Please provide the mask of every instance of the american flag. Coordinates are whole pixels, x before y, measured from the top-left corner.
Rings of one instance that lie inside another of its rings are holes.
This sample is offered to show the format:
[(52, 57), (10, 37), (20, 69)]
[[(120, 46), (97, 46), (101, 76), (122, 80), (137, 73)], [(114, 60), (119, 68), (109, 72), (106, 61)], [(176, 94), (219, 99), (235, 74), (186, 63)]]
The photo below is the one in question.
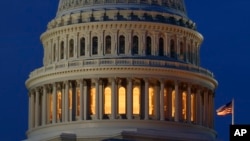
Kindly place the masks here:
[(216, 110), (217, 114), (217, 115), (222, 116), (229, 115), (227, 114), (232, 114), (232, 101), (231, 101), (226, 104), (222, 106)]

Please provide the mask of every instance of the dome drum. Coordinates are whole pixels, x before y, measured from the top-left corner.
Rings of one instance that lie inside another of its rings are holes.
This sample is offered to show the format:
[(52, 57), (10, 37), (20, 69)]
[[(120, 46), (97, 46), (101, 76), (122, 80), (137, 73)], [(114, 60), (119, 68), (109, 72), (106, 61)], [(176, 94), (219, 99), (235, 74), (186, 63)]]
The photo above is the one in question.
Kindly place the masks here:
[(44, 49), (43, 66), (31, 72), (26, 82), (26, 86), (28, 90), (29, 106), (29, 121), (27, 135), (29, 141), (47, 140), (51, 141), (60, 140), (69, 140), (104, 141), (112, 138), (139, 141), (166, 141), (216, 141), (216, 134), (214, 127), (214, 102), (215, 90), (218, 84), (212, 72), (200, 66), (200, 47), (204, 37), (197, 31), (195, 24), (187, 17), (184, 0), (60, 0), (56, 17), (48, 24), (46, 32), (41, 35), (41, 41)]

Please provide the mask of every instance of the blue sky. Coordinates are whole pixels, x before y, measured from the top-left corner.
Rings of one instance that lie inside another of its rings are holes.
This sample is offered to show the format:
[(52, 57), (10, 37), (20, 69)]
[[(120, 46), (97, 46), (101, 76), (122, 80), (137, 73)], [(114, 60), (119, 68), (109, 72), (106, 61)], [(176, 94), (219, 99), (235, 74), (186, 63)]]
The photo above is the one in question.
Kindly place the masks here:
[[(219, 83), (219, 87), (216, 91), (215, 104), (215, 109), (234, 98), (235, 98), (235, 124), (250, 124), (250, 111), (249, 107), (250, 99), (249, 89), (250, 71), (250, 27), (250, 0), (208, 0), (204, 1), (198, 0), (186, 0), (186, 7), (188, 11), (188, 16), (197, 24), (198, 30), (204, 37), (204, 41), (201, 48), (201, 66), (212, 71)], [(24, 84), (30, 72), (35, 69), (42, 66), (43, 49), (39, 39), (41, 34), (46, 30), (47, 23), (55, 16), (57, 8), (58, 0), (10, 0), (6, 1), (2, 1), (0, 11), (1, 15), (0, 30), (0, 112), (0, 137), (6, 141), (18, 141), (24, 139), (28, 121), (27, 115), (28, 103), (27, 91)], [(221, 117), (215, 116), (215, 129), (218, 133), (218, 138), (224, 141), (228, 141), (229, 125), (231, 122), (231, 116)]]

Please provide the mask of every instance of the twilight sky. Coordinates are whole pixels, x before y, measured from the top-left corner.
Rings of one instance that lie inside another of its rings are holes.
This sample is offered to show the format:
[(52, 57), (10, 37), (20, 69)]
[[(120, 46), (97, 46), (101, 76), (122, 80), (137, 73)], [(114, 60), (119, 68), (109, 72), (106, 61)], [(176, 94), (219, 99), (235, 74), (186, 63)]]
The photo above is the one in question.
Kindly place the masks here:
[[(201, 66), (210, 70), (215, 74), (215, 78), (219, 81), (219, 86), (216, 91), (215, 104), (215, 109), (235, 98), (235, 124), (250, 124), (250, 94), (248, 89), (250, 82), (250, 26), (250, 0), (185, 0), (189, 17), (197, 24), (198, 30), (204, 37), (204, 41), (201, 48)], [(19, 141), (26, 138), (25, 133), (27, 129), (28, 119), (28, 101), (27, 90), (24, 83), (30, 72), (37, 68), (42, 66), (43, 50), (39, 37), (46, 29), (47, 23), (55, 16), (57, 8), (58, 0), (9, 0), (2, 2), (0, 10), (1, 15), (0, 30), (0, 109), (0, 137), (5, 141)], [(215, 116), (215, 129), (218, 133), (218, 138), (224, 141), (229, 141), (229, 124), (231, 124), (231, 115), (223, 117)]]

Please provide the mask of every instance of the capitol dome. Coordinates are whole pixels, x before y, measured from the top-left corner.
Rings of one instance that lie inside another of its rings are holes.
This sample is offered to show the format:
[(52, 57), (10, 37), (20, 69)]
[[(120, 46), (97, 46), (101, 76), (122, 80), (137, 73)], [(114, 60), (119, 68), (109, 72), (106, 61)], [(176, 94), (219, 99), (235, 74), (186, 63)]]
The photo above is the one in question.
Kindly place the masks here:
[(47, 30), (40, 36), (44, 51), (43, 66), (31, 72), (26, 82), (26, 86), (29, 92), (29, 127), (27, 133), (27, 141), (34, 141), (46, 140), (53, 141), (97, 141), (114, 140), (145, 141), (216, 141), (216, 133), (214, 129), (214, 98), (215, 90), (218, 84), (212, 72), (200, 66), (200, 49), (203, 37), (196, 29), (195, 23), (187, 17), (184, 0), (60, 0), (56, 16), (47, 24)]

